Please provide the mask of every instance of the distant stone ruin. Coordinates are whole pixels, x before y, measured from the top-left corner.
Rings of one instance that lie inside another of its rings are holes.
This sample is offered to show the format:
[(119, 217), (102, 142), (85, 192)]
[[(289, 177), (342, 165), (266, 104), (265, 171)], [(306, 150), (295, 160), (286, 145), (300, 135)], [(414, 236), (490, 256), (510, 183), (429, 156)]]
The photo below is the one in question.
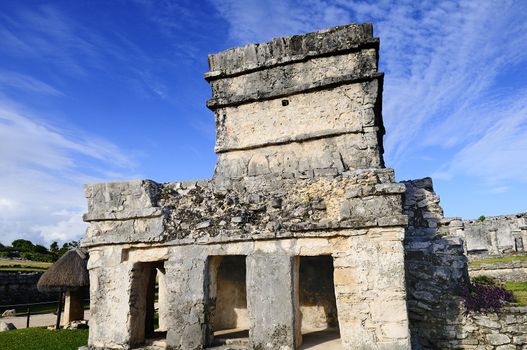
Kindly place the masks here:
[(494, 256), (515, 254), (527, 252), (527, 213), (521, 213), (513, 215), (506, 215), (486, 217), (484, 216), (477, 220), (464, 220), (460, 218), (449, 218), (445, 220), (444, 227), (449, 233), (458, 235), (464, 239), (465, 243), (465, 251), (468, 256), (475, 259), (487, 256)]
[(396, 183), (393, 169), (384, 168), (382, 139), (385, 132), (381, 115), (383, 74), (378, 72), (379, 39), (373, 37), (371, 24), (353, 24), (308, 34), (275, 39), (268, 43), (248, 45), (209, 56), (210, 71), (204, 75), (212, 87), (212, 97), (206, 104), (215, 114), (218, 162), (212, 180), (159, 183), (147, 180), (89, 185), (86, 189), (89, 210), (83, 219), (90, 224), (82, 246), (89, 248), (91, 289), (90, 349), (126, 349), (148, 345), (168, 349), (220, 349), (291, 350), (304, 348), (323, 349), (445, 349), (480, 343), (477, 331), (463, 332), (465, 321), (456, 289), (467, 281), (467, 265), (461, 238), (437, 233), (445, 219), (430, 179)]

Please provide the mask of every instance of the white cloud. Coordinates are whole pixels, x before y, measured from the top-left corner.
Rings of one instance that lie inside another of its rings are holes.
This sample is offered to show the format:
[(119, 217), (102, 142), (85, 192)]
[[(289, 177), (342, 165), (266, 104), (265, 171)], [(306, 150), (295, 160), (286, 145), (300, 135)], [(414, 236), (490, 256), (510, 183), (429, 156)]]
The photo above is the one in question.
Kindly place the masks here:
[[(72, 239), (72, 237), (79, 238), (78, 232), (84, 232), (86, 225), (82, 220), (83, 211), (62, 211), (53, 215), (59, 220), (48, 225), (34, 226), (32, 229), (40, 233), (41, 236), (45, 238), (46, 241), (68, 241)], [(72, 233), (78, 233), (75, 235)]]
[(450, 179), (457, 175), (465, 175), (482, 178), (493, 193), (502, 193), (508, 190), (508, 181), (514, 180), (527, 181), (527, 92), (515, 100), (507, 98), (493, 104), (487, 104), (473, 110), (469, 117), (474, 120), (478, 117), (483, 120), (490, 117), (494, 123), (477, 138), (459, 148), (451, 160), (438, 171), (447, 175)]
[(13, 239), (22, 238), (43, 241), (79, 239), (83, 234), (85, 226), (82, 222), (81, 215), (85, 210), (85, 200), (83, 192), (83, 183), (105, 181), (109, 179), (108, 173), (113, 172), (117, 175), (122, 175), (124, 171), (129, 177), (135, 164), (133, 160), (116, 146), (106, 141), (95, 138), (78, 131), (74, 132), (62, 130), (45, 123), (30, 112), (22, 110), (9, 101), (0, 99), (0, 184), (0, 240), (5, 243), (10, 243)]

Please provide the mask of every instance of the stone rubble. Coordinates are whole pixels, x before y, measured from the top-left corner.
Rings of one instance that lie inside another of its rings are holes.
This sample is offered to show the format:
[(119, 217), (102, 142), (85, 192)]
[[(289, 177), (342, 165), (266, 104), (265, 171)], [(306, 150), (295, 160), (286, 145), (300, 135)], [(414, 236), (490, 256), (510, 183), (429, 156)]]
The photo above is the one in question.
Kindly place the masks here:
[(14, 325), (13, 323), (3, 322), (5, 321), (0, 321), (0, 332), (11, 331), (11, 330), (15, 330), (17, 329)]

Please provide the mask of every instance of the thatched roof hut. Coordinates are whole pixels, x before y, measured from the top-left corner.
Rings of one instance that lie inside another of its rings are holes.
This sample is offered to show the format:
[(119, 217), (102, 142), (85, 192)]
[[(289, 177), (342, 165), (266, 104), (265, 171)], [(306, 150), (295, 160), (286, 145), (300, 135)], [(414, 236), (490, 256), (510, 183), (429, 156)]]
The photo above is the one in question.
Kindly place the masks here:
[(40, 291), (75, 289), (89, 285), (89, 276), (87, 268), (88, 255), (85, 251), (79, 248), (75, 248), (68, 251), (49, 268), (39, 279), (37, 286)]
[(59, 302), (57, 310), (57, 319), (55, 328), (59, 330), (61, 315), (61, 307), (63, 296), (63, 292), (66, 291), (65, 305), (64, 310), (64, 323), (68, 323), (75, 320), (82, 320), (84, 317), (84, 308), (81, 299), (81, 288), (89, 285), (89, 274), (87, 268), (88, 256), (86, 252), (79, 248), (75, 248), (68, 251), (47, 270), (39, 279), (37, 286), (40, 291), (59, 290), (60, 292)]

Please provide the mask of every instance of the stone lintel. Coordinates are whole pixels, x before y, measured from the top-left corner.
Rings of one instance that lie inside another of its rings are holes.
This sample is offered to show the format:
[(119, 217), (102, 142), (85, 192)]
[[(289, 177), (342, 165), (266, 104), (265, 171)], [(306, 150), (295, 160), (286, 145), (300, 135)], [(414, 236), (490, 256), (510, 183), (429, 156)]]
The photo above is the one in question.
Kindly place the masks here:
[(158, 206), (159, 194), (159, 184), (150, 180), (131, 180), (133, 181), (92, 184), (85, 186), (85, 193), (88, 203), (88, 212), (83, 216), (86, 221), (92, 221), (122, 219), (141, 217), (154, 217), (160, 215)]
[(161, 208), (157, 207), (153, 207), (149, 208), (133, 209), (124, 211), (116, 212), (109, 212), (107, 213), (101, 212), (95, 215), (91, 213), (85, 213), (83, 216), (83, 221), (88, 222), (96, 221), (117, 220), (123, 220), (141, 218), (150, 218), (162, 216), (163, 212)]
[(384, 77), (384, 73), (380, 72), (373, 72), (365, 74), (358, 73), (320, 79), (320, 80), (285, 87), (281, 89), (271, 89), (264, 91), (257, 91), (239, 94), (221, 98), (212, 98), (208, 100), (206, 104), (208, 108), (214, 111), (219, 108), (226, 107), (235, 106), (247, 103), (270, 100), (289, 96), (302, 93), (307, 93), (336, 87), (347, 84), (352, 84), (377, 80), (383, 81)]
[(292, 224), (288, 227), (278, 232), (274, 232), (266, 230), (247, 232), (242, 228), (234, 229), (225, 229), (219, 228), (215, 230), (216, 236), (212, 236), (206, 235), (202, 237), (175, 238), (169, 239), (161, 234), (154, 237), (145, 236), (137, 236), (127, 237), (117, 234), (110, 234), (92, 238), (86, 238), (82, 240), (82, 246), (88, 248), (99, 246), (122, 244), (158, 244), (162, 246), (214, 245), (219, 243), (224, 244), (226, 243), (282, 240), (294, 238), (298, 239), (303, 238), (323, 237), (327, 238), (334, 237), (349, 237), (367, 235), (370, 229), (382, 228), (405, 227), (408, 222), (407, 215), (396, 215), (370, 220), (348, 220), (340, 222), (325, 222), (320, 224), (310, 223), (309, 222)]
[(307, 34), (276, 38), (269, 42), (257, 44), (253, 44), (231, 49), (209, 56), (209, 72), (205, 74), (206, 79), (211, 80), (231, 75), (235, 75), (260, 69), (266, 69), (277, 65), (290, 63), (308, 58), (354, 50), (363, 46), (378, 46), (378, 39), (373, 37), (373, 26), (369, 23), (362, 24), (351, 24), (344, 26), (339, 26)]

